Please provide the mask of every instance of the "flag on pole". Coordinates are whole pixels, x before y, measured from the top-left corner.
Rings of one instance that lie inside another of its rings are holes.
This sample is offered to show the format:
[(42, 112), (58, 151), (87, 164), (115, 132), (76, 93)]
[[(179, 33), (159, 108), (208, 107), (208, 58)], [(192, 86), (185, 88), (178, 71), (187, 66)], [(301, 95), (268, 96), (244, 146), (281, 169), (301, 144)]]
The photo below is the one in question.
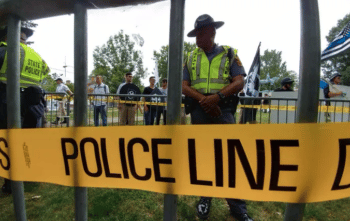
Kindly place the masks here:
[(244, 91), (246, 96), (254, 97), (258, 97), (259, 93), (260, 81), (260, 68), (261, 64), (260, 57), (260, 47), (261, 43), (260, 42), (255, 56), (252, 64), (248, 73), (247, 79), (246, 83), (244, 87)]
[(350, 21), (342, 30), (328, 46), (322, 53), (321, 56), (321, 60), (326, 60), (346, 52), (350, 49)]

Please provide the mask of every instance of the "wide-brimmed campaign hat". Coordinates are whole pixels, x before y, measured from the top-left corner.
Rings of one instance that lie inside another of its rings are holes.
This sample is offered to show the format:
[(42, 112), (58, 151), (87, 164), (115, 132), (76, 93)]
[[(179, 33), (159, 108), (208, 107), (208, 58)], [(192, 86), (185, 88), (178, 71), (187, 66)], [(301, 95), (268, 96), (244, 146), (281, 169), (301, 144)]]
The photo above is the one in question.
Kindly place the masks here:
[(220, 21), (215, 22), (213, 18), (209, 15), (207, 14), (203, 14), (196, 19), (194, 27), (196, 28), (194, 29), (187, 34), (188, 37), (196, 37), (197, 32), (202, 28), (208, 26), (212, 26), (216, 28), (217, 29), (224, 25), (224, 22)]
[[(32, 36), (34, 31), (33, 30), (29, 28), (21, 27), (21, 32), (23, 32), (26, 36), (28, 38)], [(6, 35), (7, 33), (7, 26), (3, 27), (1, 27), (0, 30), (0, 38)]]
[(330, 78), (331, 81), (335, 79), (334, 78), (339, 76), (339, 77), (343, 76), (341, 74), (337, 72), (338, 73), (333, 74)]

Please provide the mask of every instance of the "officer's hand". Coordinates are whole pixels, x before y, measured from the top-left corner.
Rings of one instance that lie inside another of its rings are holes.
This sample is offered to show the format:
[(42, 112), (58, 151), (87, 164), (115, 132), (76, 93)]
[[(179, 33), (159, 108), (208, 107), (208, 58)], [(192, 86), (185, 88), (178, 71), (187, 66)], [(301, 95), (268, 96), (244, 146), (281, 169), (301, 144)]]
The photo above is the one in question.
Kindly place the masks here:
[(199, 103), (204, 110), (206, 111), (212, 108), (217, 105), (220, 99), (219, 95), (217, 94), (213, 94), (215, 95), (210, 95), (205, 97), (200, 101), (199, 102)]
[(221, 114), (221, 110), (219, 106), (217, 105), (214, 106), (209, 110), (205, 112), (208, 113), (211, 117), (215, 118), (221, 116), (222, 112)]

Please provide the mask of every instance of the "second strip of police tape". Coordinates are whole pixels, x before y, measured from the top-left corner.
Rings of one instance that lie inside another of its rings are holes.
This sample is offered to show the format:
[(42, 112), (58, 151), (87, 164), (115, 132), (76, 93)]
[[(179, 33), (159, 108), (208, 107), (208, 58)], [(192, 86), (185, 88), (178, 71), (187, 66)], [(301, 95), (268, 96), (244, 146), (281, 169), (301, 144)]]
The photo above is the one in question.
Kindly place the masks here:
[[(90, 102), (96, 101), (112, 103), (129, 104), (147, 105), (158, 106), (167, 106), (167, 102), (153, 102), (135, 101), (115, 100), (114, 97), (110, 97), (107, 99), (100, 99), (89, 97)], [(296, 111), (296, 106), (288, 105), (289, 106), (283, 105), (284, 106), (278, 105), (239, 105), (236, 107), (241, 108), (248, 108), (260, 110), (265, 110), (269, 109), (269, 110), (290, 111)], [(348, 107), (344, 107), (340, 106), (338, 107), (334, 106), (330, 106), (320, 105), (318, 109), (320, 112), (333, 113), (350, 113), (350, 108)], [(56, 99), (62, 99), (62, 97), (60, 96), (49, 96), (48, 95), (47, 100)], [(184, 104), (182, 104), (182, 107), (184, 107)]]

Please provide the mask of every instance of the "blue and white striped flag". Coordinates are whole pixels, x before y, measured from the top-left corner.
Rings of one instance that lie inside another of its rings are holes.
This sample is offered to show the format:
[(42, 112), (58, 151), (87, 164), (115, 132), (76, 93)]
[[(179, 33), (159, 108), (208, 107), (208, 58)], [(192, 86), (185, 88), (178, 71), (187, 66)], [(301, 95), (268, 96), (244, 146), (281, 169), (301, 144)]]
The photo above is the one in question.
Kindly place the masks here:
[(326, 60), (338, 55), (339, 55), (345, 52), (349, 49), (350, 49), (350, 22), (349, 22), (335, 38), (322, 53), (321, 56), (321, 60)]

